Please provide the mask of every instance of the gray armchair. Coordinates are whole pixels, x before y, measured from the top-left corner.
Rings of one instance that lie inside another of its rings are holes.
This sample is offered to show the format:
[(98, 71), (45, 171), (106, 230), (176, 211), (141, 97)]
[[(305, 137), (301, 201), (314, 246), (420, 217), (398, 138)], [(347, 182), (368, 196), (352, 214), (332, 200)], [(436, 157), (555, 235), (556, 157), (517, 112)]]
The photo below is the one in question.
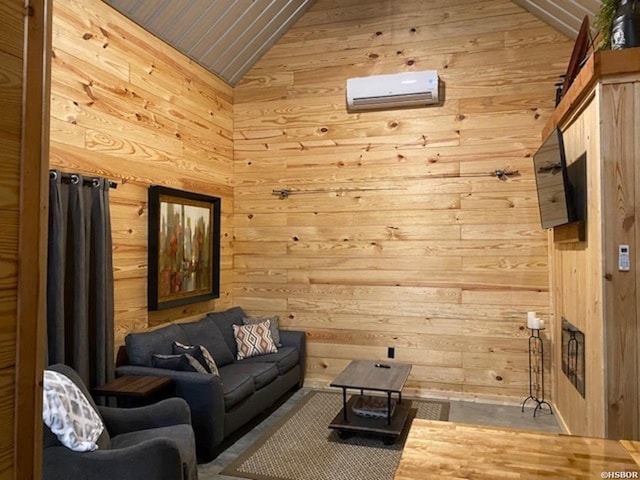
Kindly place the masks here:
[(194, 435), (192, 430), (189, 407), (184, 400), (177, 398), (168, 399), (146, 407), (126, 409), (96, 406), (83, 382), (74, 370), (64, 365), (53, 365), (48, 369), (64, 374), (78, 386), (100, 414), (106, 429), (97, 441), (99, 449), (92, 452), (75, 452), (62, 445), (48, 427), (43, 424), (43, 480), (122, 480), (147, 478), (157, 480), (197, 480), (197, 470)]

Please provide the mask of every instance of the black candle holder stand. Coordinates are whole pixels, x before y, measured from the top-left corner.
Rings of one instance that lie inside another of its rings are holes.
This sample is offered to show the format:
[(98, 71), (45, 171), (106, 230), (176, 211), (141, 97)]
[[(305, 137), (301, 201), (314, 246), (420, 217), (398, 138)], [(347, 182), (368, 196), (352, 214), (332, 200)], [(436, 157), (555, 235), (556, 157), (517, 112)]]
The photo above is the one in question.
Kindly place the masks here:
[(544, 360), (543, 343), (539, 332), (545, 328), (535, 329), (530, 328), (531, 334), (529, 338), (528, 348), (529, 360), (529, 395), (522, 403), (521, 411), (524, 412), (525, 406), (529, 400), (535, 401), (536, 405), (534, 409), (533, 416), (535, 417), (538, 410), (542, 410), (545, 404), (548, 408), (550, 414), (554, 414), (551, 405), (545, 400), (544, 385)]

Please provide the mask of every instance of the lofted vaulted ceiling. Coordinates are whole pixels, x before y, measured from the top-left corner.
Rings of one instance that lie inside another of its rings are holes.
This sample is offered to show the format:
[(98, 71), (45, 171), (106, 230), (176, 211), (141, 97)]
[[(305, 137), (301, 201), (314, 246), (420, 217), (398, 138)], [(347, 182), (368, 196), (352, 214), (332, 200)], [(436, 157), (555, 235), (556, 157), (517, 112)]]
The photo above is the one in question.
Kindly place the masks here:
[(287, 30), (304, 13), (314, 0), (103, 0), (147, 30), (232, 85), (236, 84), (253, 65)]
[(592, 28), (592, 33), (596, 32), (593, 28), (595, 14), (600, 10), (601, 0), (512, 0), (513, 2), (527, 10), (557, 30), (571, 38), (576, 38), (582, 22), (585, 15), (589, 17), (590, 24)]
[[(242, 77), (259, 59), (316, 0), (104, 0), (127, 17), (232, 85), (236, 84)], [(575, 38), (585, 15), (589, 15), (592, 26), (594, 16), (600, 7), (601, 0), (511, 0), (567, 36)], [(428, 8), (429, 0), (424, 0), (425, 8)]]

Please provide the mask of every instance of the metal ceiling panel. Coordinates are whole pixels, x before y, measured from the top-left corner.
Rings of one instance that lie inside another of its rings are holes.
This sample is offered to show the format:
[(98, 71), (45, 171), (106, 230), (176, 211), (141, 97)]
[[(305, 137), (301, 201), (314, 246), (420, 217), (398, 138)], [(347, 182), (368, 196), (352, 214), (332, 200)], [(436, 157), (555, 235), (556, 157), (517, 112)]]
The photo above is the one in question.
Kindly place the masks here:
[(242, 76), (287, 30), (309, 7), (315, 0), (110, 0), (103, 0), (108, 4), (150, 32), (214, 73), (232, 85), (238, 82)]
[[(278, 39), (299, 19), (315, 0), (103, 0), (144, 28), (217, 75), (233, 86)], [(583, 18), (588, 14), (592, 27), (594, 17), (601, 5), (601, 0), (512, 0), (517, 4), (557, 30), (572, 38), (576, 38)]]
[(593, 36), (597, 31), (593, 28), (594, 22), (594, 18), (600, 8), (601, 0), (514, 0), (512, 1), (536, 16), (549, 25), (571, 38), (576, 38), (585, 15), (588, 15)]

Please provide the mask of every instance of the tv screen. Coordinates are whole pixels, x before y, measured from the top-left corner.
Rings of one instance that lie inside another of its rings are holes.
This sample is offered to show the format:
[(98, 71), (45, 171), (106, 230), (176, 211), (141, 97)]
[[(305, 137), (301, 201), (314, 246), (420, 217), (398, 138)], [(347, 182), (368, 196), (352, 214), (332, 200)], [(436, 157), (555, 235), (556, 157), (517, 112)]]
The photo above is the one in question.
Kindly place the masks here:
[(573, 222), (575, 218), (568, 179), (564, 149), (561, 132), (555, 128), (534, 156), (534, 166), (541, 222), (542, 228), (551, 228)]

